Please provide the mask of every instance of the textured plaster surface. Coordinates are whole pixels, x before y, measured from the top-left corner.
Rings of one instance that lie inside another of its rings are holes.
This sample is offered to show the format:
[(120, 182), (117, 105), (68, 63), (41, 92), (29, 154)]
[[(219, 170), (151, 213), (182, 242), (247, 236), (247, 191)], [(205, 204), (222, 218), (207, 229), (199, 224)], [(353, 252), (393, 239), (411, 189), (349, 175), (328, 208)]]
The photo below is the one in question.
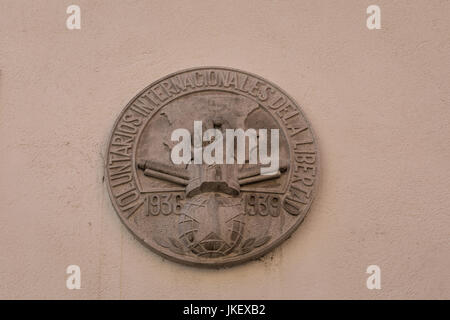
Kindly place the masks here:
[[(329, 298), (373, 299), (386, 298), (450, 298), (450, 143), (450, 3), (446, 1), (89, 1), (32, 1), (0, 0), (0, 298), (123, 299), (138, 298), (215, 298), (219, 299), (270, 298), (278, 299)], [(280, 247), (259, 260), (228, 269), (216, 270), (196, 269), (166, 261), (138, 243), (122, 224), (112, 208), (103, 180), (103, 160), (110, 130), (123, 107), (137, 92), (158, 78), (177, 70), (204, 65), (223, 65), (252, 72), (276, 83), (298, 101), (315, 130), (321, 153), (321, 181), (318, 195), (307, 218), (294, 235)], [(66, 8), (71, 4), (81, 5), (82, 30), (70, 31), (65, 28)], [(369, 31), (366, 27), (366, 7), (378, 3), (382, 13), (382, 30)], [(66, 290), (66, 266), (78, 264), (82, 272), (82, 290)], [(380, 265), (382, 275), (382, 290), (367, 290), (365, 269), (372, 264)]]

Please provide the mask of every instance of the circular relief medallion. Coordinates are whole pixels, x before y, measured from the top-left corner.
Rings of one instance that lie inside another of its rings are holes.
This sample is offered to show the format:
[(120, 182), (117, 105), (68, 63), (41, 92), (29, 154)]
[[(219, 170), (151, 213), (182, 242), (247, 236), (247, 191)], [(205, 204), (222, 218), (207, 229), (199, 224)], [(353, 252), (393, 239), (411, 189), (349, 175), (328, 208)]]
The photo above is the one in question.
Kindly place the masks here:
[(122, 221), (134, 235), (155, 252), (171, 260), (197, 266), (228, 266), (254, 259), (266, 253), (290, 236), (303, 220), (309, 209), (316, 190), (319, 164), (316, 143), (311, 127), (296, 102), (275, 85), (258, 76), (234, 69), (219, 67), (202, 67), (177, 72), (155, 82), (144, 89), (127, 104), (115, 123), (108, 146), (106, 164), (106, 179), (112, 203)]

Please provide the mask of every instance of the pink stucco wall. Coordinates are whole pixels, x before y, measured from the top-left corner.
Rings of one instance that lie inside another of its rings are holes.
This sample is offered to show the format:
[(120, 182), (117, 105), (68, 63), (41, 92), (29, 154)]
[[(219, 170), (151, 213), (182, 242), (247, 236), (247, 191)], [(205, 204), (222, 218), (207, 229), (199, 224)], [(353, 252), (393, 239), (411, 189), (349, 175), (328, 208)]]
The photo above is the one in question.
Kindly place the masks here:
[[(261, 298), (287, 299), (316, 298), (450, 298), (450, 143), (450, 3), (445, 1), (193, 1), (41, 1), (0, 0), (0, 298), (60, 298), (64, 299), (105, 298), (216, 298), (220, 299)], [(321, 181), (318, 195), (306, 220), (288, 241), (260, 260), (224, 270), (196, 269), (166, 261), (138, 243), (122, 224), (113, 209), (103, 182), (103, 161), (109, 134), (116, 117), (131, 98), (152, 81), (177, 70), (204, 65), (222, 65), (253, 72), (279, 85), (300, 103), (317, 136), (321, 154)], [(66, 267), (72, 264), (80, 265), (82, 273), (82, 290), (66, 289)], [(81, 8), (82, 30), (66, 30), (66, 7), (77, 3)], [(372, 264), (381, 266), (382, 290), (367, 290), (365, 269)], [(371, 3), (381, 6), (382, 30), (366, 29), (366, 9)]]

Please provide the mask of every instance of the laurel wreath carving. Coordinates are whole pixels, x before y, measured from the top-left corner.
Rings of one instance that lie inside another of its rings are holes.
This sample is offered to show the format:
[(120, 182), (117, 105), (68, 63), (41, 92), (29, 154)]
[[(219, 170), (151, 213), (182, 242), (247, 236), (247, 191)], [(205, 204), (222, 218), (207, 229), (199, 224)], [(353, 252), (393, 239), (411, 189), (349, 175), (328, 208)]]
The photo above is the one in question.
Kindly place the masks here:
[[(271, 237), (272, 236), (266, 235), (259, 238), (249, 238), (242, 242), (242, 244), (237, 251), (241, 254), (245, 254), (250, 252), (256, 248), (260, 247), (270, 241)], [(177, 254), (184, 255), (185, 253), (185, 247), (181, 242), (174, 238), (170, 237), (166, 240), (160, 237), (153, 237), (154, 241), (160, 246), (168, 249)]]
[(169, 236), (168, 241), (160, 237), (155, 237), (153, 238), (156, 243), (162, 247), (167, 248), (173, 252), (182, 255), (186, 254), (185, 253), (183, 244), (174, 238), (170, 237)]
[(257, 239), (254, 237), (255, 238), (250, 238), (244, 241), (243, 242), (240, 248), (241, 254), (244, 254), (249, 252), (255, 249), (256, 248), (261, 246), (267, 243), (271, 238), (271, 236), (267, 235)]

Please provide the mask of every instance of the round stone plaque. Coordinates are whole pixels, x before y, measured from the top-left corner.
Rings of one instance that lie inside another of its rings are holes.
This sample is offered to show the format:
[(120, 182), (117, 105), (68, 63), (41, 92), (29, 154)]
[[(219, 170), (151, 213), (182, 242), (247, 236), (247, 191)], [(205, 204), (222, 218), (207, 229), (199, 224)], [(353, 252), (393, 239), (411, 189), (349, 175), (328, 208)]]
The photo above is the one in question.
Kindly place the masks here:
[(274, 84), (256, 75), (230, 68), (216, 67), (203, 67), (177, 72), (152, 83), (131, 100), (120, 114), (114, 126), (108, 146), (106, 164), (106, 181), (113, 205), (122, 221), (134, 235), (156, 253), (174, 261), (197, 266), (229, 266), (260, 257), (289, 237), (304, 219), (311, 205), (317, 185), (319, 163), (316, 142), (309, 123), (295, 101)]

